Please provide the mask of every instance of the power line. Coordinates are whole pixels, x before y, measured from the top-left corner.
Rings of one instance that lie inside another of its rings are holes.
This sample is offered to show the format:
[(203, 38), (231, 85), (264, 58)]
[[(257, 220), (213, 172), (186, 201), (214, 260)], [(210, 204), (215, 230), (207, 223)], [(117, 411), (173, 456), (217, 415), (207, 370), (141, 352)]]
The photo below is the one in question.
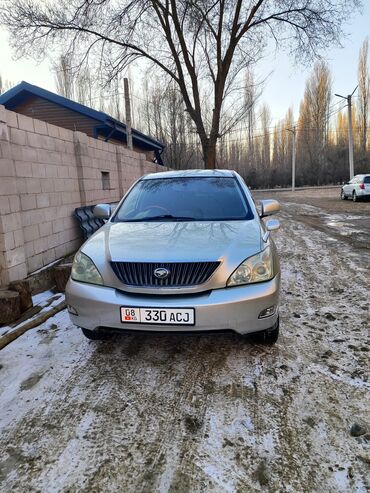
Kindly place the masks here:
[[(329, 109), (329, 114), (325, 116), (327, 117), (325, 118), (329, 118), (335, 114), (343, 110), (346, 106), (345, 104), (341, 109), (332, 111), (334, 107), (341, 103), (340, 101), (338, 102), (333, 104)], [(228, 133), (235, 133), (239, 131), (241, 132), (245, 131), (248, 127), (243, 127), (241, 128), (237, 128), (233, 129)], [(299, 131), (299, 123), (300, 122), (296, 121), (292, 123), (292, 127), (297, 126)], [(271, 125), (265, 128), (268, 129), (275, 129), (277, 125)], [(278, 123), (284, 124), (284, 119), (280, 119)], [(263, 132), (265, 130), (262, 128), (257, 131), (259, 131)], [(304, 123), (310, 123), (310, 121), (307, 122)], [(310, 120), (313, 122), (314, 122), (314, 120)]]
[[(257, 131), (262, 132), (259, 134), (250, 136), (246, 136), (233, 139), (228, 138), (228, 135), (238, 132), (245, 133), (249, 127), (236, 128), (232, 129), (225, 137), (226, 143), (241, 142), (265, 138), (276, 134), (280, 134), (286, 131), (286, 129), (278, 129), (276, 124), (268, 126), (266, 129), (261, 128), (253, 131)], [(109, 97), (124, 96), (124, 92), (116, 91), (115, 92), (107, 93), (102, 92), (100, 95), (88, 98), (89, 99), (77, 101), (81, 104), (88, 103), (92, 101), (99, 99), (103, 100)], [(347, 103), (338, 109), (333, 109), (341, 103), (340, 100), (329, 107), (329, 112), (325, 118), (327, 119), (342, 111), (343, 109), (347, 107)], [(316, 130), (324, 130), (322, 127), (301, 127), (297, 121), (292, 124), (296, 127), (298, 133)], [(144, 99), (132, 93), (130, 96), (140, 101), (150, 104), (156, 105), (157, 103), (148, 99)], [(326, 132), (331, 133), (335, 132), (340, 134), (344, 130), (339, 130), (327, 129)], [(308, 126), (311, 122), (316, 124), (318, 121), (310, 120), (303, 123)], [(279, 122), (284, 123), (284, 119), (280, 119)], [(270, 130), (274, 130), (266, 133), (265, 130)], [(262, 116), (260, 115), (258, 119)]]
[[(114, 92), (108, 93), (101, 92), (100, 95), (95, 96), (84, 100), (78, 100), (77, 102), (81, 104), (90, 103), (90, 102), (98, 99), (102, 99), (111, 97), (122, 96), (124, 97), (124, 92), (118, 91)], [(155, 105), (158, 103), (153, 101), (149, 99), (145, 99), (140, 97), (135, 94), (130, 94), (130, 97), (149, 104)]]

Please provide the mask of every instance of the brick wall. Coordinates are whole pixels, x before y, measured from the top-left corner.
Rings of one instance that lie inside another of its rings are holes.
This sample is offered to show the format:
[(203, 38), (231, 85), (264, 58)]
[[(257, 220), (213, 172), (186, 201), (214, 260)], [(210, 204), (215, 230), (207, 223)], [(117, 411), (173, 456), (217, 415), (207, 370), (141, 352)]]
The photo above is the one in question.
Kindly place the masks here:
[[(5, 286), (12, 280), (23, 279), (29, 274), (58, 259), (78, 249), (83, 241), (76, 221), (71, 215), (76, 207), (103, 202), (117, 202), (133, 182), (142, 175), (151, 172), (161, 171), (167, 169), (147, 161), (145, 155), (131, 151), (126, 148), (92, 138), (80, 132), (75, 132), (9, 111), (0, 105), (0, 287)], [(101, 172), (109, 172), (110, 190), (103, 190)]]

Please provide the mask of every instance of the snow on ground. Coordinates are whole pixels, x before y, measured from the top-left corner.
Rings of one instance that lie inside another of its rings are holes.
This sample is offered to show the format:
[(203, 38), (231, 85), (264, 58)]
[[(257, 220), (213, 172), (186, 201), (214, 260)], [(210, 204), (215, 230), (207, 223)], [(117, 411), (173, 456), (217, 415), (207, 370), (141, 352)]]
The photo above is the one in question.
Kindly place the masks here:
[(47, 290), (36, 295), (32, 296), (33, 304), (35, 306), (39, 305), (43, 305), (55, 294), (53, 291), (49, 290)]
[(21, 319), (12, 324), (8, 326), (4, 325), (0, 327), (0, 336), (4, 335), (10, 332), (19, 328), (28, 323), (42, 314), (48, 311), (52, 308), (58, 305), (63, 302), (65, 298), (64, 294), (60, 293), (55, 293), (50, 290), (38, 294), (33, 296), (32, 295), (33, 307), (23, 314)]
[(355, 438), (349, 432), (355, 422), (369, 427), (370, 384), (369, 379), (369, 271), (362, 267), (370, 265), (369, 252), (356, 248), (326, 232), (307, 225), (297, 214), (305, 215), (306, 207), (286, 204), (281, 215), (283, 226), (276, 239), (282, 258), (282, 334), (277, 346), (270, 348), (241, 342), (236, 336), (129, 335), (102, 342), (87, 341), (70, 322), (66, 312), (61, 312), (41, 326), (27, 333), (0, 352), (0, 484), (3, 492), (152, 492), (332, 492), (364, 493), (370, 489), (370, 433)]

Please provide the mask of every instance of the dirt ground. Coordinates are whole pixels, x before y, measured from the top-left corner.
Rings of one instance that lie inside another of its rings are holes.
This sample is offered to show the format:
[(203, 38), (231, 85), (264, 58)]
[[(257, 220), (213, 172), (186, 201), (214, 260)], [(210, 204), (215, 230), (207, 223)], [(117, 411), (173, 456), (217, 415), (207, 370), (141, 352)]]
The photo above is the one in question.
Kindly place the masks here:
[(298, 189), (295, 193), (289, 192), (258, 192), (254, 194), (256, 199), (267, 198), (275, 198), (285, 204), (295, 204), (305, 206), (312, 206), (311, 208), (307, 207), (299, 208), (298, 206), (294, 216), (296, 219), (324, 232), (329, 232), (337, 238), (348, 243), (353, 246), (370, 249), (370, 200), (368, 199), (354, 204), (352, 200), (340, 200), (340, 187), (336, 188), (322, 188), (302, 190)]
[(370, 388), (369, 373), (370, 203), (340, 202), (337, 190), (290, 192), (264, 193), (265, 198), (276, 197), (282, 201), (281, 230), (275, 235), (282, 262), (281, 336), (276, 347), (266, 347), (241, 342), (237, 336), (125, 335), (103, 342), (88, 341), (70, 322), (65, 311), (23, 336), (0, 352), (0, 488), (2, 492), (144, 492), (257, 492), (326, 493), (349, 492), (364, 493), (370, 490)]

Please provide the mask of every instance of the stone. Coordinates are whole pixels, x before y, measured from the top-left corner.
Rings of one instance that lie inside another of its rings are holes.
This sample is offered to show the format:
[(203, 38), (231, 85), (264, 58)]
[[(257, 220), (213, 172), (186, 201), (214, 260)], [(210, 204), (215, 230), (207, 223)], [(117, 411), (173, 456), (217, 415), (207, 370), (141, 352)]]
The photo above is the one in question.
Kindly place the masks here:
[(329, 350), (328, 350), (322, 354), (321, 357), (321, 358), (326, 359), (333, 355), (333, 351)]
[(21, 314), (27, 310), (33, 306), (33, 304), (30, 286), (28, 282), (24, 280), (23, 281), (19, 280), (20, 281), (14, 281), (9, 284), (9, 290), (18, 292), (20, 297), (20, 304)]
[(351, 436), (356, 437), (358, 437), (366, 434), (367, 433), (367, 429), (365, 425), (361, 423), (356, 422), (354, 423), (353, 423), (350, 429), (350, 432)]
[(54, 282), (55, 280), (56, 290), (59, 292), (65, 292), (65, 288), (69, 278), (71, 272), (72, 264), (73, 263), (69, 263), (65, 264), (62, 264), (57, 266), (53, 268)]
[(17, 320), (20, 316), (21, 312), (20, 303), (20, 297), (19, 293), (15, 291), (5, 290), (0, 290), (0, 325), (8, 324), (13, 322)]

